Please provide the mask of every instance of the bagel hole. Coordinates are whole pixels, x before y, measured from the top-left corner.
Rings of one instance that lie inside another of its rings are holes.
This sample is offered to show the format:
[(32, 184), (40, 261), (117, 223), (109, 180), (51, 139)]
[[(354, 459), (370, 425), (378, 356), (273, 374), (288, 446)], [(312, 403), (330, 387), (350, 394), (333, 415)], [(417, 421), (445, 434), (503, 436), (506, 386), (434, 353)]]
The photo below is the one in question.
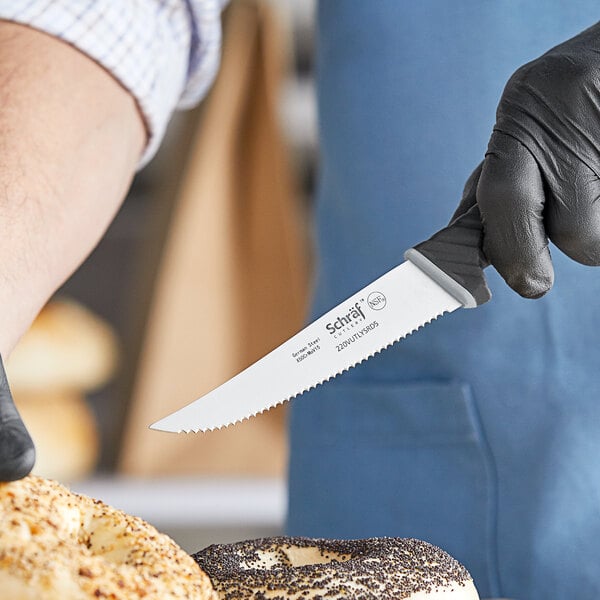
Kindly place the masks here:
[(342, 554), (331, 551), (322, 550), (317, 547), (306, 547), (293, 546), (274, 549), (262, 550), (256, 550), (253, 558), (243, 561), (242, 568), (247, 569), (259, 569), (266, 570), (281, 566), (294, 568), (306, 566), (327, 564), (335, 562), (345, 562), (353, 557), (349, 554)]
[(352, 557), (348, 554), (341, 554), (334, 552), (328, 552), (315, 547), (305, 547), (294, 546), (287, 548), (283, 548), (282, 551), (292, 567), (299, 567), (311, 565), (327, 564), (334, 562), (345, 562)]

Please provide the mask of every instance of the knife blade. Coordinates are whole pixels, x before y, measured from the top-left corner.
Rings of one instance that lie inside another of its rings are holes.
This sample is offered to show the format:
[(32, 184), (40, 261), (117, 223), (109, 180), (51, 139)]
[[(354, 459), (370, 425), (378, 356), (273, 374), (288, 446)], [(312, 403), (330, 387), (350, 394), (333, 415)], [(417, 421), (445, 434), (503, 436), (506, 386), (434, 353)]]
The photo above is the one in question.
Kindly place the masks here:
[(461, 307), (472, 308), (487, 302), (491, 296), (482, 271), (488, 264), (481, 248), (482, 226), (477, 205), (430, 238), (404, 253), (407, 260), (367, 285), (316, 320), (265, 356), (214, 390), (151, 425), (151, 429), (172, 432), (193, 432), (213, 430), (239, 422), (263, 412), (297, 396), (323, 383), (376, 354), (444, 314), (453, 312)]

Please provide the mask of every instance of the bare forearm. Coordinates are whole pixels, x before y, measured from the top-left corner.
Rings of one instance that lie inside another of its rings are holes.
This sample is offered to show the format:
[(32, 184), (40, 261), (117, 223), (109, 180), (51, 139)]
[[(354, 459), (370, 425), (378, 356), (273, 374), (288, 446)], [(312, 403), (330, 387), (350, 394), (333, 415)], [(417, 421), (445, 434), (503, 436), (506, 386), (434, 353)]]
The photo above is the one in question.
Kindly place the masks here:
[(84, 259), (101, 237), (121, 202), (129, 186), (145, 140), (143, 123), (132, 98), (114, 79), (95, 63), (71, 47), (46, 35), (24, 27), (0, 22), (0, 355), (6, 356), (48, 298)]

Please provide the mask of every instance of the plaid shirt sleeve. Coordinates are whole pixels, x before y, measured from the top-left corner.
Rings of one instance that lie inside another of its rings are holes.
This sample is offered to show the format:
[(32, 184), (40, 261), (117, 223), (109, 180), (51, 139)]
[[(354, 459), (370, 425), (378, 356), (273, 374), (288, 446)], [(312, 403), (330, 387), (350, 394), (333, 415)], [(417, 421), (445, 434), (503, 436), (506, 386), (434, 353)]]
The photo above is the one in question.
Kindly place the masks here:
[(155, 153), (163, 137), (167, 124), (174, 109), (191, 107), (203, 97), (212, 83), (219, 65), (221, 37), (220, 16), (223, 0), (0, 0), (0, 18), (29, 26), (55, 36), (71, 44), (106, 68), (135, 98), (145, 118), (150, 137), (140, 166), (146, 164)]

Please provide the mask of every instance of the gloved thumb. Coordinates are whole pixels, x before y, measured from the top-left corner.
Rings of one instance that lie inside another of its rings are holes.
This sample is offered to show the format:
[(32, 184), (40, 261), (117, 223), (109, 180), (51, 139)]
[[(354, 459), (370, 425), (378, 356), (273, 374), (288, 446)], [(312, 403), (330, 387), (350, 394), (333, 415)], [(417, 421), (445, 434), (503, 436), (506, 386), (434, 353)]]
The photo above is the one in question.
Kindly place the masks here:
[(522, 296), (529, 298), (537, 298), (545, 294), (553, 285), (554, 273), (548, 245), (548, 238), (544, 223), (545, 194), (543, 181), (538, 165), (529, 151), (516, 139), (495, 130), (490, 141), (477, 187), (477, 201), (481, 212), (484, 230), (483, 250), (490, 262), (510, 287)]
[(0, 357), (0, 481), (11, 481), (23, 478), (31, 472), (35, 462), (35, 448), (32, 440), (19, 414), (12, 397), (2, 362)]
[(450, 221), (450, 223), (470, 210), (472, 206), (476, 204), (477, 200), (476, 197), (476, 193), (483, 165), (483, 160), (471, 174), (467, 180), (463, 189), (461, 200)]

